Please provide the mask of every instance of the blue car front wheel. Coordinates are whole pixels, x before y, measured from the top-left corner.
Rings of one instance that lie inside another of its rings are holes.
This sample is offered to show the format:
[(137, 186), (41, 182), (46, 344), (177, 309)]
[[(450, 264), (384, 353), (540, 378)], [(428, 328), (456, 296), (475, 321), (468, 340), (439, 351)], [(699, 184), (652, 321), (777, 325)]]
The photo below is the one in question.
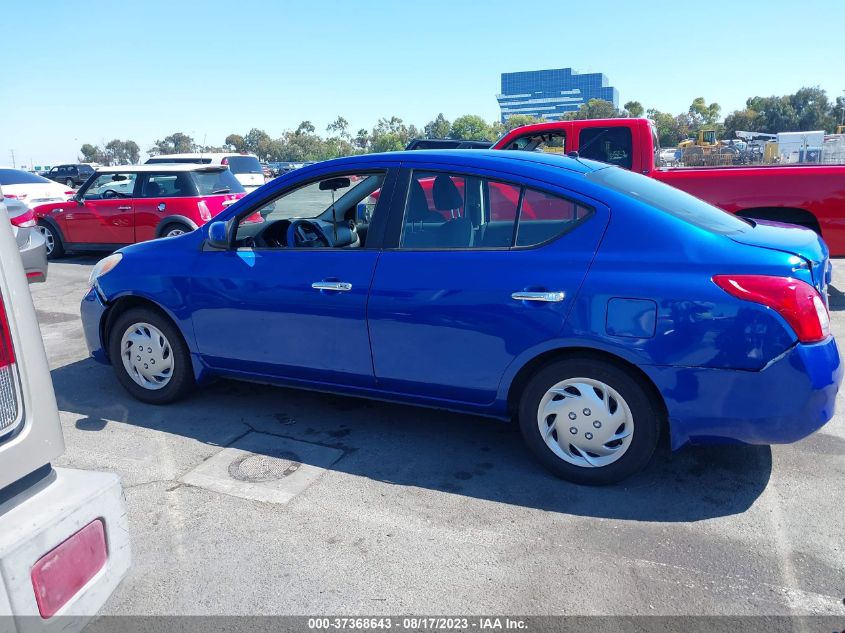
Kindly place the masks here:
[(642, 469), (650, 460), (659, 439), (660, 421), (660, 408), (648, 390), (643, 388), (637, 378), (622, 367), (600, 359), (586, 358), (573, 358), (555, 362), (541, 369), (526, 386), (520, 403), (519, 420), (522, 433), (528, 445), (543, 464), (558, 476), (576, 483), (596, 485), (614, 483)]

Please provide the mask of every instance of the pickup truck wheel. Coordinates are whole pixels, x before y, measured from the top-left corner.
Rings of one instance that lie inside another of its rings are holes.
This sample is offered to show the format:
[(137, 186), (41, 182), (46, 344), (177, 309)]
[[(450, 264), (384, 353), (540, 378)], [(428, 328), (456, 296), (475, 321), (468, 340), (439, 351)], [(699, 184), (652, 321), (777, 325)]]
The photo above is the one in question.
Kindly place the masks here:
[(37, 229), (45, 239), (47, 259), (52, 260), (60, 258), (66, 253), (61, 239), (56, 230), (47, 223), (42, 221), (37, 224)]
[(607, 361), (575, 358), (555, 362), (541, 369), (526, 386), (521, 397), (518, 416), (522, 434), (528, 446), (545, 466), (559, 477), (579, 484), (596, 485), (615, 483), (642, 469), (650, 461), (658, 442), (660, 427), (660, 410), (650, 393), (627, 371)]
[(109, 356), (118, 380), (127, 391), (138, 400), (152, 404), (166, 404), (180, 399), (193, 389), (195, 384), (189, 352), (180, 331), (169, 319), (156, 310), (139, 306), (119, 315), (108, 331)]

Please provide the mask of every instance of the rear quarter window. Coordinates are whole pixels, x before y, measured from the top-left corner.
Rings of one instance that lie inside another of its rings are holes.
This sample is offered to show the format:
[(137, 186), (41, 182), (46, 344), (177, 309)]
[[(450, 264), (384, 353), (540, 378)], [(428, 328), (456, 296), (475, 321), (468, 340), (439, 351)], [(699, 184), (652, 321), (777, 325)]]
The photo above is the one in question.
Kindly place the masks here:
[(741, 218), (712, 205), (680, 190), (651, 178), (622, 169), (614, 168), (605, 168), (587, 174), (587, 179), (595, 183), (603, 185), (619, 193), (637, 200), (700, 228), (719, 234), (730, 234), (742, 231), (748, 228), (749, 224)]

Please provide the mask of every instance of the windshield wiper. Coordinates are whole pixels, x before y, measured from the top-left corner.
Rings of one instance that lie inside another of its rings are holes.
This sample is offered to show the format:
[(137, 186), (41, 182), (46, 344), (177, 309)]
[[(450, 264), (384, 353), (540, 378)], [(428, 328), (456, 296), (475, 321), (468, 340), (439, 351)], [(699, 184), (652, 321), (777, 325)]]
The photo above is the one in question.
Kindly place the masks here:
[(223, 189), (218, 189), (211, 192), (209, 195), (230, 193), (229, 192), (231, 191), (230, 188), (221, 188)]

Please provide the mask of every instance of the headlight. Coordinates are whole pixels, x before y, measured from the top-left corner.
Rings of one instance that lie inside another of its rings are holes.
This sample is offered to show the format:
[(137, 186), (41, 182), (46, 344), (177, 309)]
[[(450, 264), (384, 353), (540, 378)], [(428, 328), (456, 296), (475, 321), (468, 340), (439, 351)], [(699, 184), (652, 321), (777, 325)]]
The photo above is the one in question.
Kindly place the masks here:
[(90, 274), (88, 282), (89, 287), (94, 286), (98, 278), (107, 273), (116, 267), (122, 259), (122, 253), (115, 253), (102, 259), (95, 265)]

